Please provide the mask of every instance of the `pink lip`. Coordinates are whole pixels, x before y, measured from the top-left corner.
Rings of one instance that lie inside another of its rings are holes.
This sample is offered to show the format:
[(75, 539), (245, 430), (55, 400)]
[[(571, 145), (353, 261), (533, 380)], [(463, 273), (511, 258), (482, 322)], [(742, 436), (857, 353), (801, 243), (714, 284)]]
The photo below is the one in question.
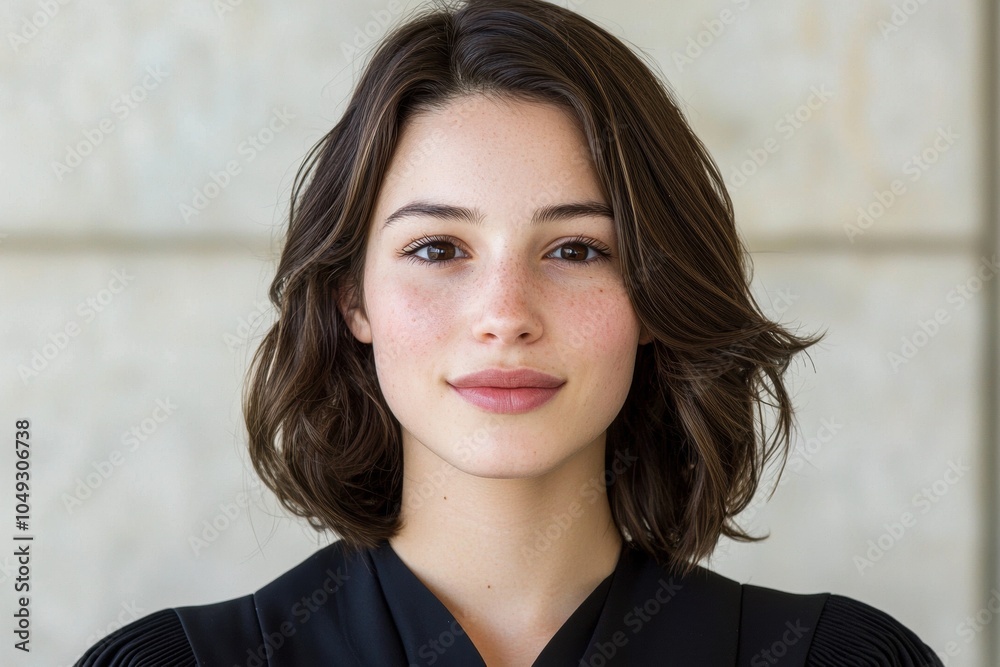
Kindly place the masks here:
[(561, 379), (533, 369), (527, 368), (510, 370), (498, 368), (491, 368), (461, 376), (449, 381), (453, 387), (491, 387), (512, 389), (529, 387), (534, 388), (553, 388), (561, 386), (566, 381)]
[(491, 412), (507, 414), (517, 414), (530, 411), (546, 403), (554, 397), (561, 387), (549, 388), (529, 387), (513, 388), (483, 387), (453, 387), (462, 398), (474, 405)]
[(527, 368), (510, 370), (498, 368), (492, 368), (455, 378), (448, 382), (466, 401), (490, 412), (509, 414), (517, 414), (532, 410), (546, 403), (553, 398), (566, 381), (533, 369)]

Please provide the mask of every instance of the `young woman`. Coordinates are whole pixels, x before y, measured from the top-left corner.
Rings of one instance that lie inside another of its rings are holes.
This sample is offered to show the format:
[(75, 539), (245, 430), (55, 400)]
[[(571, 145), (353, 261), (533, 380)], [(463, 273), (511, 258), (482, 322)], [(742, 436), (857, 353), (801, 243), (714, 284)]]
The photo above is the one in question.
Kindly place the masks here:
[[(735, 582), (696, 564), (712, 553), (720, 536), (752, 541), (732, 520), (751, 501), (767, 461), (786, 454), (793, 412), (782, 378), (791, 358), (820, 338), (798, 338), (764, 316), (750, 294), (747, 256), (734, 224), (732, 205), (717, 168), (658, 79), (620, 40), (570, 10), (537, 0), (472, 0), (419, 13), (387, 37), (372, 58), (342, 119), (310, 153), (294, 185), (287, 239), (269, 296), (280, 314), (255, 356), (244, 404), (254, 469), (291, 512), (342, 538), (250, 595), (213, 604), (164, 609), (123, 627), (88, 650), (79, 665), (491, 665), (940, 665), (932, 650), (891, 616), (856, 600), (830, 593), (796, 594)], [(765, 436), (760, 410), (770, 396), (778, 413), (773, 439)]]

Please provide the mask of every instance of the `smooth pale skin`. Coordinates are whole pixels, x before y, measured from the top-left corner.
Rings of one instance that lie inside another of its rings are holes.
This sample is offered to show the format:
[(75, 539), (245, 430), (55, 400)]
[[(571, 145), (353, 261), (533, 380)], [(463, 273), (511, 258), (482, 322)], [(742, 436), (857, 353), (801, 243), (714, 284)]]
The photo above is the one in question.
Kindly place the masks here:
[[(389, 541), (402, 560), (456, 617), (489, 665), (530, 665), (551, 637), (593, 589), (614, 570), (622, 540), (611, 519), (603, 482), (606, 430), (624, 404), (631, 383), (638, 345), (650, 342), (624, 289), (613, 220), (592, 215), (528, 226), (537, 206), (591, 200), (610, 204), (603, 195), (582, 132), (573, 117), (555, 105), (471, 95), (452, 101), (446, 109), (417, 115), (403, 128), (371, 222), (365, 261), (366, 314), (343, 298), (337, 301), (354, 336), (373, 346), (380, 388), (401, 426), (404, 461), (403, 529)], [(466, 402), (446, 381), (464, 374), (494, 366), (535, 368), (567, 381), (548, 404), (516, 416), (491, 413)], [(404, 218), (382, 228), (388, 214), (416, 199), (480, 209), (484, 225), (420, 216)], [(430, 261), (454, 258), (446, 264), (413, 264), (397, 254), (423, 235), (448, 235), (455, 243), (421, 248), (417, 255)], [(611, 261), (593, 261), (599, 252), (568, 241), (579, 234), (609, 246)]]

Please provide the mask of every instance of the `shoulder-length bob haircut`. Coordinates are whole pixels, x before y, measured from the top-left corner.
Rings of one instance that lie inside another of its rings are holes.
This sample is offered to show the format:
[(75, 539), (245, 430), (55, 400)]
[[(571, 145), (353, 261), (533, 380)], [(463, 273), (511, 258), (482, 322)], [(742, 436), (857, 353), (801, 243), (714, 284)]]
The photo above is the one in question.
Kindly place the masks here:
[[(352, 548), (372, 547), (395, 534), (401, 524), (402, 460), (400, 428), (378, 385), (373, 347), (355, 340), (337, 306), (337, 295), (345, 294), (364, 311), (363, 260), (371, 216), (401, 129), (410, 117), (471, 94), (562, 105), (580, 121), (602, 189), (614, 213), (624, 283), (637, 316), (654, 339), (639, 347), (629, 396), (607, 432), (605, 477), (612, 516), (623, 538), (674, 571), (686, 575), (715, 550), (720, 534), (746, 543), (767, 538), (748, 535), (732, 519), (752, 501), (767, 463), (780, 452), (783, 473), (795, 414), (782, 380), (791, 357), (823, 338), (799, 338), (764, 316), (751, 293), (748, 254), (735, 227), (733, 206), (717, 167), (654, 72), (618, 38), (576, 12), (539, 0), (467, 0), (456, 4), (440, 1), (408, 17), (377, 45), (339, 122), (307, 153), (293, 184), (287, 234), (269, 296), (278, 313), (248, 368), (243, 404), (253, 468), (286, 508), (318, 530), (332, 530)], [(609, 481), (611, 465), (620, 450), (638, 459)], [(762, 404), (777, 409), (773, 437), (767, 439)]]

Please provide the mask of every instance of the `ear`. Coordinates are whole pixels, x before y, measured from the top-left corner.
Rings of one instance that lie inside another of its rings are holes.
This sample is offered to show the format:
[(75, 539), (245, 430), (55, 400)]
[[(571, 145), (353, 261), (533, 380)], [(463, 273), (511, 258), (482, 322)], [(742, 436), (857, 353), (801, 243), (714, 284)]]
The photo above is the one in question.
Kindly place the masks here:
[(360, 342), (366, 344), (372, 344), (371, 326), (367, 317), (360, 305), (356, 296), (356, 289), (345, 286), (337, 296), (338, 309), (355, 338)]
[(644, 345), (653, 342), (654, 338), (645, 325), (641, 325), (639, 343), (639, 345)]

